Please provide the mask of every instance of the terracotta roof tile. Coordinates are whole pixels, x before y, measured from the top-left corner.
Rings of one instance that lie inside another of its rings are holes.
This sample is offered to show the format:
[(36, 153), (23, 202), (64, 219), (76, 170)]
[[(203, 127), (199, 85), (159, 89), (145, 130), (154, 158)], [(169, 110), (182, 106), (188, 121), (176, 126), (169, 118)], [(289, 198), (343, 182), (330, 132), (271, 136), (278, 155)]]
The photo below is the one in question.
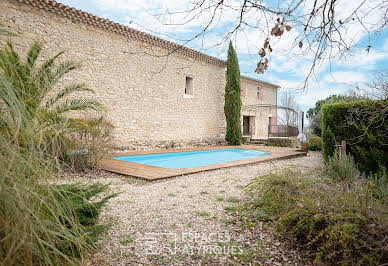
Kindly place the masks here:
[(226, 62), (217, 58), (207, 55), (192, 49), (160, 38), (123, 25), (106, 19), (95, 16), (94, 15), (68, 6), (57, 2), (53, 0), (14, 0), (14, 1), (54, 13), (69, 19), (91, 25), (103, 29), (107, 30), (138, 40), (150, 43), (150, 44), (167, 49), (171, 53), (175, 52), (195, 59), (200, 61), (224, 67), (226, 66)]

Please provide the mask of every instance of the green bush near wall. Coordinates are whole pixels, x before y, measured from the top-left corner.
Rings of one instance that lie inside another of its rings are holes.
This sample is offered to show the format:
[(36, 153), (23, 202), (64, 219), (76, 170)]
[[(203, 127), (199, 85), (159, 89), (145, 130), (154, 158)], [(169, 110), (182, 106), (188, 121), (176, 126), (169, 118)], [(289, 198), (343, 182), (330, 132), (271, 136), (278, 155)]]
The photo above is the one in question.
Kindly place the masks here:
[(388, 108), (388, 100), (375, 101), (369, 100), (362, 100), (362, 101), (343, 103), (330, 104), (322, 106), (322, 142), (323, 154), (326, 161), (335, 153), (335, 144), (340, 144), (342, 140), (347, 140), (347, 152), (351, 154), (354, 158), (359, 167), (359, 171), (367, 173), (381, 171), (379, 170), (387, 171), (388, 167)]
[(321, 151), (322, 149), (322, 141), (320, 137), (316, 136), (312, 136), (308, 141), (308, 149), (311, 151)]

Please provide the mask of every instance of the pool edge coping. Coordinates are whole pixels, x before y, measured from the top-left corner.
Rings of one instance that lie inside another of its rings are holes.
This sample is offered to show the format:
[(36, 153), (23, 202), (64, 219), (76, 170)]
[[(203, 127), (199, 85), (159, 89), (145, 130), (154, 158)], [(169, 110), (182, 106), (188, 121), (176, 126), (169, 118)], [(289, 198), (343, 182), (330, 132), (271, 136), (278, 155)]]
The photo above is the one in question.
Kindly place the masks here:
[[(144, 151), (136, 151), (110, 154), (108, 158), (102, 160), (98, 163), (98, 167), (107, 171), (149, 180), (155, 180), (178, 176), (195, 173), (219, 169), (242, 166), (264, 162), (293, 158), (307, 155), (307, 153), (294, 148), (286, 147), (259, 146), (255, 145), (240, 145), (238, 146), (208, 146), (188, 148), (163, 149)], [(214, 164), (190, 168), (175, 169), (169, 168), (165, 168), (154, 166), (112, 159), (113, 157), (122, 156), (138, 155), (164, 153), (194, 151), (220, 149), (231, 149), (229, 148), (251, 149), (260, 150), (271, 153), (269, 155)]]
[[(272, 155), (267, 151), (265, 151), (261, 149), (249, 149), (238, 147), (240, 148), (229, 148), (215, 149), (217, 148), (211, 149), (207, 149), (195, 150), (185, 151), (181, 150), (172, 152), (166, 152), (162, 150), (162, 152), (158, 153), (133, 154), (127, 155), (112, 156), (111, 159), (116, 160), (128, 162), (135, 163), (143, 165), (152, 166), (164, 169), (175, 170), (191, 169), (200, 167), (213, 166), (217, 165), (218, 164), (226, 163), (234, 161), (243, 161), (247, 159), (257, 158), (258, 157)], [(180, 153), (201, 152), (220, 151), (223, 150), (248, 150), (261, 152), (264, 154), (253, 156), (248, 158), (235, 160), (231, 160), (223, 162), (207, 164), (206, 165), (189, 167), (181, 168), (172, 168), (154, 165), (145, 163), (130, 161), (119, 159), (119, 157), (120, 157), (143, 156), (148, 155), (171, 154), (169, 153)]]

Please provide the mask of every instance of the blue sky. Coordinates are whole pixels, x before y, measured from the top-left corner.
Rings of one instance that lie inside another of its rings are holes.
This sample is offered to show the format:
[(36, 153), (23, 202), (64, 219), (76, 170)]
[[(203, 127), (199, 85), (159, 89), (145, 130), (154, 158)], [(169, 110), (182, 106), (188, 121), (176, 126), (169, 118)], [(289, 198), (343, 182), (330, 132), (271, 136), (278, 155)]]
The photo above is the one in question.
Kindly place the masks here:
[[(260, 57), (258, 52), (265, 38), (260, 29), (244, 28), (231, 38), (239, 57), (241, 74), (281, 85), (281, 91), (291, 90), (304, 111), (313, 106), (316, 101), (332, 94), (346, 93), (357, 85), (363, 86), (372, 80), (376, 72), (388, 69), (388, 29), (384, 29), (376, 34), (368, 35), (361, 25), (354, 23), (346, 28), (346, 40), (353, 48), (353, 54), (341, 59), (337, 57), (325, 61), (316, 68), (314, 77), (310, 80), (307, 89), (300, 90), (311, 65), (312, 59), (311, 53), (302, 52), (299, 48), (291, 48), (293, 40), (298, 33), (298, 29), (294, 29), (280, 38), (272, 38), (271, 43), (275, 51), (271, 54), (269, 68), (262, 76), (253, 72)], [(209, 20), (209, 14), (205, 12), (197, 16), (191, 20), (190, 14), (175, 12), (190, 10), (190, 1), (176, 0), (58, 0), (62, 3), (93, 14), (158, 36), (179, 43), (183, 43), (202, 30)], [(237, 15), (231, 11), (225, 10), (215, 21), (212, 26), (206, 34), (188, 43), (187, 46), (216, 57), (226, 59), (227, 43), (221, 40), (237, 20)], [(338, 18), (346, 16), (348, 11), (359, 4), (360, 0), (341, 0), (337, 13)], [(378, 21), (381, 10), (375, 13), (366, 15), (364, 20), (368, 28), (372, 28)], [(264, 28), (257, 15), (252, 13), (247, 20), (251, 24)], [(371, 43), (371, 50), (367, 53), (366, 48)], [(239, 1), (229, 0), (233, 4), (238, 5)], [(165, 15), (167, 11), (174, 15)], [(280, 1), (281, 5), (288, 1)], [(307, 5), (312, 1), (306, 0)]]

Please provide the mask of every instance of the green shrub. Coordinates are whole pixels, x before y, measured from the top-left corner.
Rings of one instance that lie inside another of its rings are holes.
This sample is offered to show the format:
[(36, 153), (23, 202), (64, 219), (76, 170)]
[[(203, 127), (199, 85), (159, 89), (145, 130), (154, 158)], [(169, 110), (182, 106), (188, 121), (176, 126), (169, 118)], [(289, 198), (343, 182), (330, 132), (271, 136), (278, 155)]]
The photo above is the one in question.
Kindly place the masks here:
[[(93, 90), (82, 83), (63, 84), (62, 79), (74, 70), (79, 69), (79, 64), (72, 61), (57, 62), (63, 52), (58, 53), (38, 65), (38, 60), (42, 50), (42, 45), (36, 41), (31, 45), (24, 60), (14, 49), (12, 43), (8, 42), (5, 48), (0, 51), (0, 70), (2, 75), (1, 86), (9, 91), (0, 94), (3, 107), (0, 111), (2, 116), (10, 119), (0, 120), (0, 128), (4, 137), (22, 147), (30, 144), (31, 140), (23, 139), (24, 133), (19, 131), (27, 128), (20, 126), (20, 113), (12, 105), (16, 101), (24, 105), (23, 115), (28, 116), (32, 123), (28, 123), (34, 134), (27, 136), (40, 138), (34, 141), (45, 153), (53, 156), (60, 161), (68, 161), (74, 148), (74, 142), (69, 135), (76, 130), (86, 122), (81, 119), (70, 118), (69, 113), (73, 111), (101, 111), (101, 104), (93, 99), (73, 95), (77, 93), (93, 93)], [(12, 94), (13, 101), (7, 101)]]
[(388, 204), (388, 176), (386, 172), (382, 171), (379, 172), (374, 174), (370, 175), (366, 178), (373, 181), (372, 184), (372, 192), (374, 197)]
[(309, 138), (308, 143), (308, 149), (311, 151), (321, 151), (322, 149), (322, 141), (320, 137), (316, 136), (313, 136)]
[(309, 109), (306, 114), (307, 118), (309, 119), (310, 125), (309, 127), (315, 135), (321, 137), (322, 133), (321, 119), (322, 113), (321, 109), (324, 104), (329, 104), (347, 102), (352, 102), (360, 100), (365, 99), (365, 97), (357, 94), (355, 93), (348, 93), (350, 94), (343, 95), (339, 95), (333, 94), (322, 100), (319, 100), (316, 102), (314, 107)]
[(350, 155), (345, 155), (341, 158), (336, 154), (334, 154), (334, 156), (330, 158), (327, 162), (327, 169), (328, 175), (332, 180), (339, 181), (345, 181), (352, 180), (357, 177), (359, 173), (353, 157)]
[(333, 182), (328, 178), (325, 171), (303, 171), (296, 169), (288, 168), (278, 173), (264, 176), (255, 179), (248, 187), (248, 192), (251, 198), (243, 208), (242, 220), (255, 222), (258, 218), (257, 213), (263, 217), (262, 211), (274, 222), (275, 232), (279, 238), (293, 242), (294, 241), (305, 248), (313, 257), (315, 263), (352, 265), (357, 264), (365, 265), (383, 263), (388, 260), (388, 243), (386, 239), (388, 235), (388, 215), (386, 203), (373, 196), (373, 184), (369, 180), (362, 178), (349, 179), (349, 183)]
[(97, 238), (98, 234), (104, 230), (105, 225), (96, 225), (101, 210), (109, 200), (118, 194), (111, 194), (107, 196), (101, 198), (101, 200), (90, 202), (90, 199), (97, 196), (102, 197), (98, 195), (107, 190), (108, 185), (104, 185), (99, 183), (95, 183), (95, 184), (87, 186), (78, 184), (70, 184), (60, 185), (56, 186), (56, 196), (59, 202), (63, 202), (60, 198), (66, 198), (70, 202), (71, 206), (76, 218), (79, 223), (84, 229), (88, 236), (87, 242), (93, 245)]
[[(44, 109), (48, 106), (37, 106), (45, 95), (44, 90), (52, 88), (46, 86), (49, 81), (58, 82), (50, 79), (57, 75), (61, 77), (66, 72), (65, 65), (61, 65), (56, 68), (51, 68), (45, 64), (38, 70), (32, 71), (35, 60), (38, 54), (38, 46), (34, 45), (30, 51), (26, 62), (22, 62), (15, 52), (10, 47), (1, 53), (0, 61), (0, 117), (0, 260), (2, 265), (81, 265), (87, 257), (87, 252), (94, 247), (95, 237), (104, 227), (95, 225), (100, 210), (109, 198), (113, 196), (109, 196), (93, 203), (88, 202), (91, 196), (100, 194), (107, 187), (99, 184), (84, 187), (79, 185), (55, 185), (49, 180), (54, 172), (59, 173), (58, 153), (52, 152), (54, 148), (64, 148), (61, 142), (64, 132), (68, 132), (70, 120), (65, 119), (56, 112)], [(59, 106), (70, 108), (71, 104), (66, 102)], [(46, 63), (50, 65), (56, 57)], [(47, 75), (42, 75), (45, 70)]]
[(20, 151), (15, 147), (4, 142), (4, 138), (0, 137), (0, 223), (0, 261), (5, 265), (41, 265), (78, 264), (85, 259), (89, 250), (93, 248), (96, 237), (105, 227), (101, 225), (95, 225), (100, 210), (111, 196), (106, 197), (99, 201), (91, 203), (87, 201), (91, 196), (100, 194), (107, 187), (99, 184), (84, 187), (79, 185), (54, 185), (49, 182), (52, 163), (47, 159), (34, 152)]
[(386, 169), (388, 165), (388, 149), (385, 147), (388, 142), (388, 122), (386, 108), (388, 104), (388, 100), (377, 101), (367, 100), (363, 100), (357, 102), (341, 103), (326, 105), (322, 106), (322, 145), (324, 157), (326, 161), (335, 154), (335, 145), (341, 143), (342, 139), (347, 141), (347, 152), (353, 156), (355, 161), (358, 165), (361, 172), (371, 173)]

